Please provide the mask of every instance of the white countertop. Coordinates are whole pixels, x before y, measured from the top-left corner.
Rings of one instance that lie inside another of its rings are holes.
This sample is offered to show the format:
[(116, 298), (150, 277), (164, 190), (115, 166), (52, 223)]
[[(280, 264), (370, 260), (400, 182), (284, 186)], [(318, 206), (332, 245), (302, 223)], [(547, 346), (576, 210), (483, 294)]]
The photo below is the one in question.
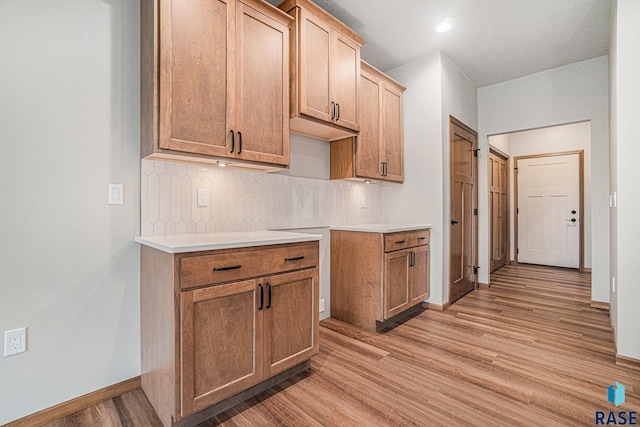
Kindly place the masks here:
[(331, 230), (351, 231), (368, 232), (387, 233), (413, 230), (420, 229), (431, 228), (431, 224), (413, 224), (391, 223), (384, 223), (380, 224), (363, 224), (339, 226), (331, 226)]
[(223, 249), (291, 243), (322, 240), (321, 235), (292, 232), (263, 230), (261, 231), (223, 232), (213, 233), (200, 233), (146, 236), (137, 236), (134, 240), (139, 243), (169, 253), (179, 253)]

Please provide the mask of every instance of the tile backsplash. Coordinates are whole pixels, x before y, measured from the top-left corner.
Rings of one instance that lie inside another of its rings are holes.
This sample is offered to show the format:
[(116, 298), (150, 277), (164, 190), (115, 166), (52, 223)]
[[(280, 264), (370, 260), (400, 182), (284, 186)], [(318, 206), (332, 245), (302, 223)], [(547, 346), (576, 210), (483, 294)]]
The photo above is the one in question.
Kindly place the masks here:
[[(320, 227), (338, 224), (356, 224), (381, 222), (381, 198), (380, 185), (296, 177), (255, 171), (146, 160), (142, 160), (141, 175), (141, 235), (159, 235), (166, 234)], [(198, 189), (209, 189), (210, 200), (208, 207), (197, 207), (196, 196)], [(363, 196), (366, 207), (361, 207)]]

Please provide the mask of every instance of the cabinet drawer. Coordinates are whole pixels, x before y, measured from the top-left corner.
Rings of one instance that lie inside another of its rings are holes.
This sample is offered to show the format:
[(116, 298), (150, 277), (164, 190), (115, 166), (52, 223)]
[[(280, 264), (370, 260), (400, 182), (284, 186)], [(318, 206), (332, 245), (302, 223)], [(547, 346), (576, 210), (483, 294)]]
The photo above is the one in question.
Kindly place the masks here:
[(385, 234), (385, 252), (389, 252), (417, 246), (429, 244), (430, 240), (430, 230), (426, 229), (411, 231), (389, 234)]
[(186, 289), (201, 286), (271, 275), (276, 273), (318, 266), (318, 242), (311, 242), (303, 244), (242, 251), (242, 250), (181, 258), (180, 266), (180, 283), (181, 289)]

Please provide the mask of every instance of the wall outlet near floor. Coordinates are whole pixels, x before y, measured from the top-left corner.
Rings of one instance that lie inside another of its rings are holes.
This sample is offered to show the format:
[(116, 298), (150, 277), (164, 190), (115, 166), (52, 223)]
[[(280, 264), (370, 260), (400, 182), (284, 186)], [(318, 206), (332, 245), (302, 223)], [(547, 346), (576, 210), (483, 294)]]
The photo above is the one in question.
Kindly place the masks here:
[(207, 189), (197, 189), (197, 207), (207, 207), (209, 204), (209, 190)]
[(26, 351), (26, 328), (24, 327), (16, 329), (13, 330), (5, 331), (4, 336), (4, 357), (8, 356)]
[(325, 301), (324, 299), (320, 299), (319, 302), (319, 312), (321, 313), (325, 311)]

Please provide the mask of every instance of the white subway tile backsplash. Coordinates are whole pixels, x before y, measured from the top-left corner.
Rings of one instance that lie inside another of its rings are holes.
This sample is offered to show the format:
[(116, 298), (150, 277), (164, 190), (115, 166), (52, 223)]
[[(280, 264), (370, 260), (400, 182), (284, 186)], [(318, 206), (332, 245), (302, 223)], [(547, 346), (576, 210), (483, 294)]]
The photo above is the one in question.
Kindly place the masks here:
[[(319, 227), (337, 224), (375, 223), (381, 221), (380, 186), (361, 183), (294, 177), (278, 174), (184, 164), (178, 164), (147, 160), (142, 160), (141, 175), (141, 235), (193, 233)], [(210, 199), (208, 207), (196, 207), (197, 188), (209, 189)], [(366, 197), (366, 210), (360, 207), (361, 197)]]

